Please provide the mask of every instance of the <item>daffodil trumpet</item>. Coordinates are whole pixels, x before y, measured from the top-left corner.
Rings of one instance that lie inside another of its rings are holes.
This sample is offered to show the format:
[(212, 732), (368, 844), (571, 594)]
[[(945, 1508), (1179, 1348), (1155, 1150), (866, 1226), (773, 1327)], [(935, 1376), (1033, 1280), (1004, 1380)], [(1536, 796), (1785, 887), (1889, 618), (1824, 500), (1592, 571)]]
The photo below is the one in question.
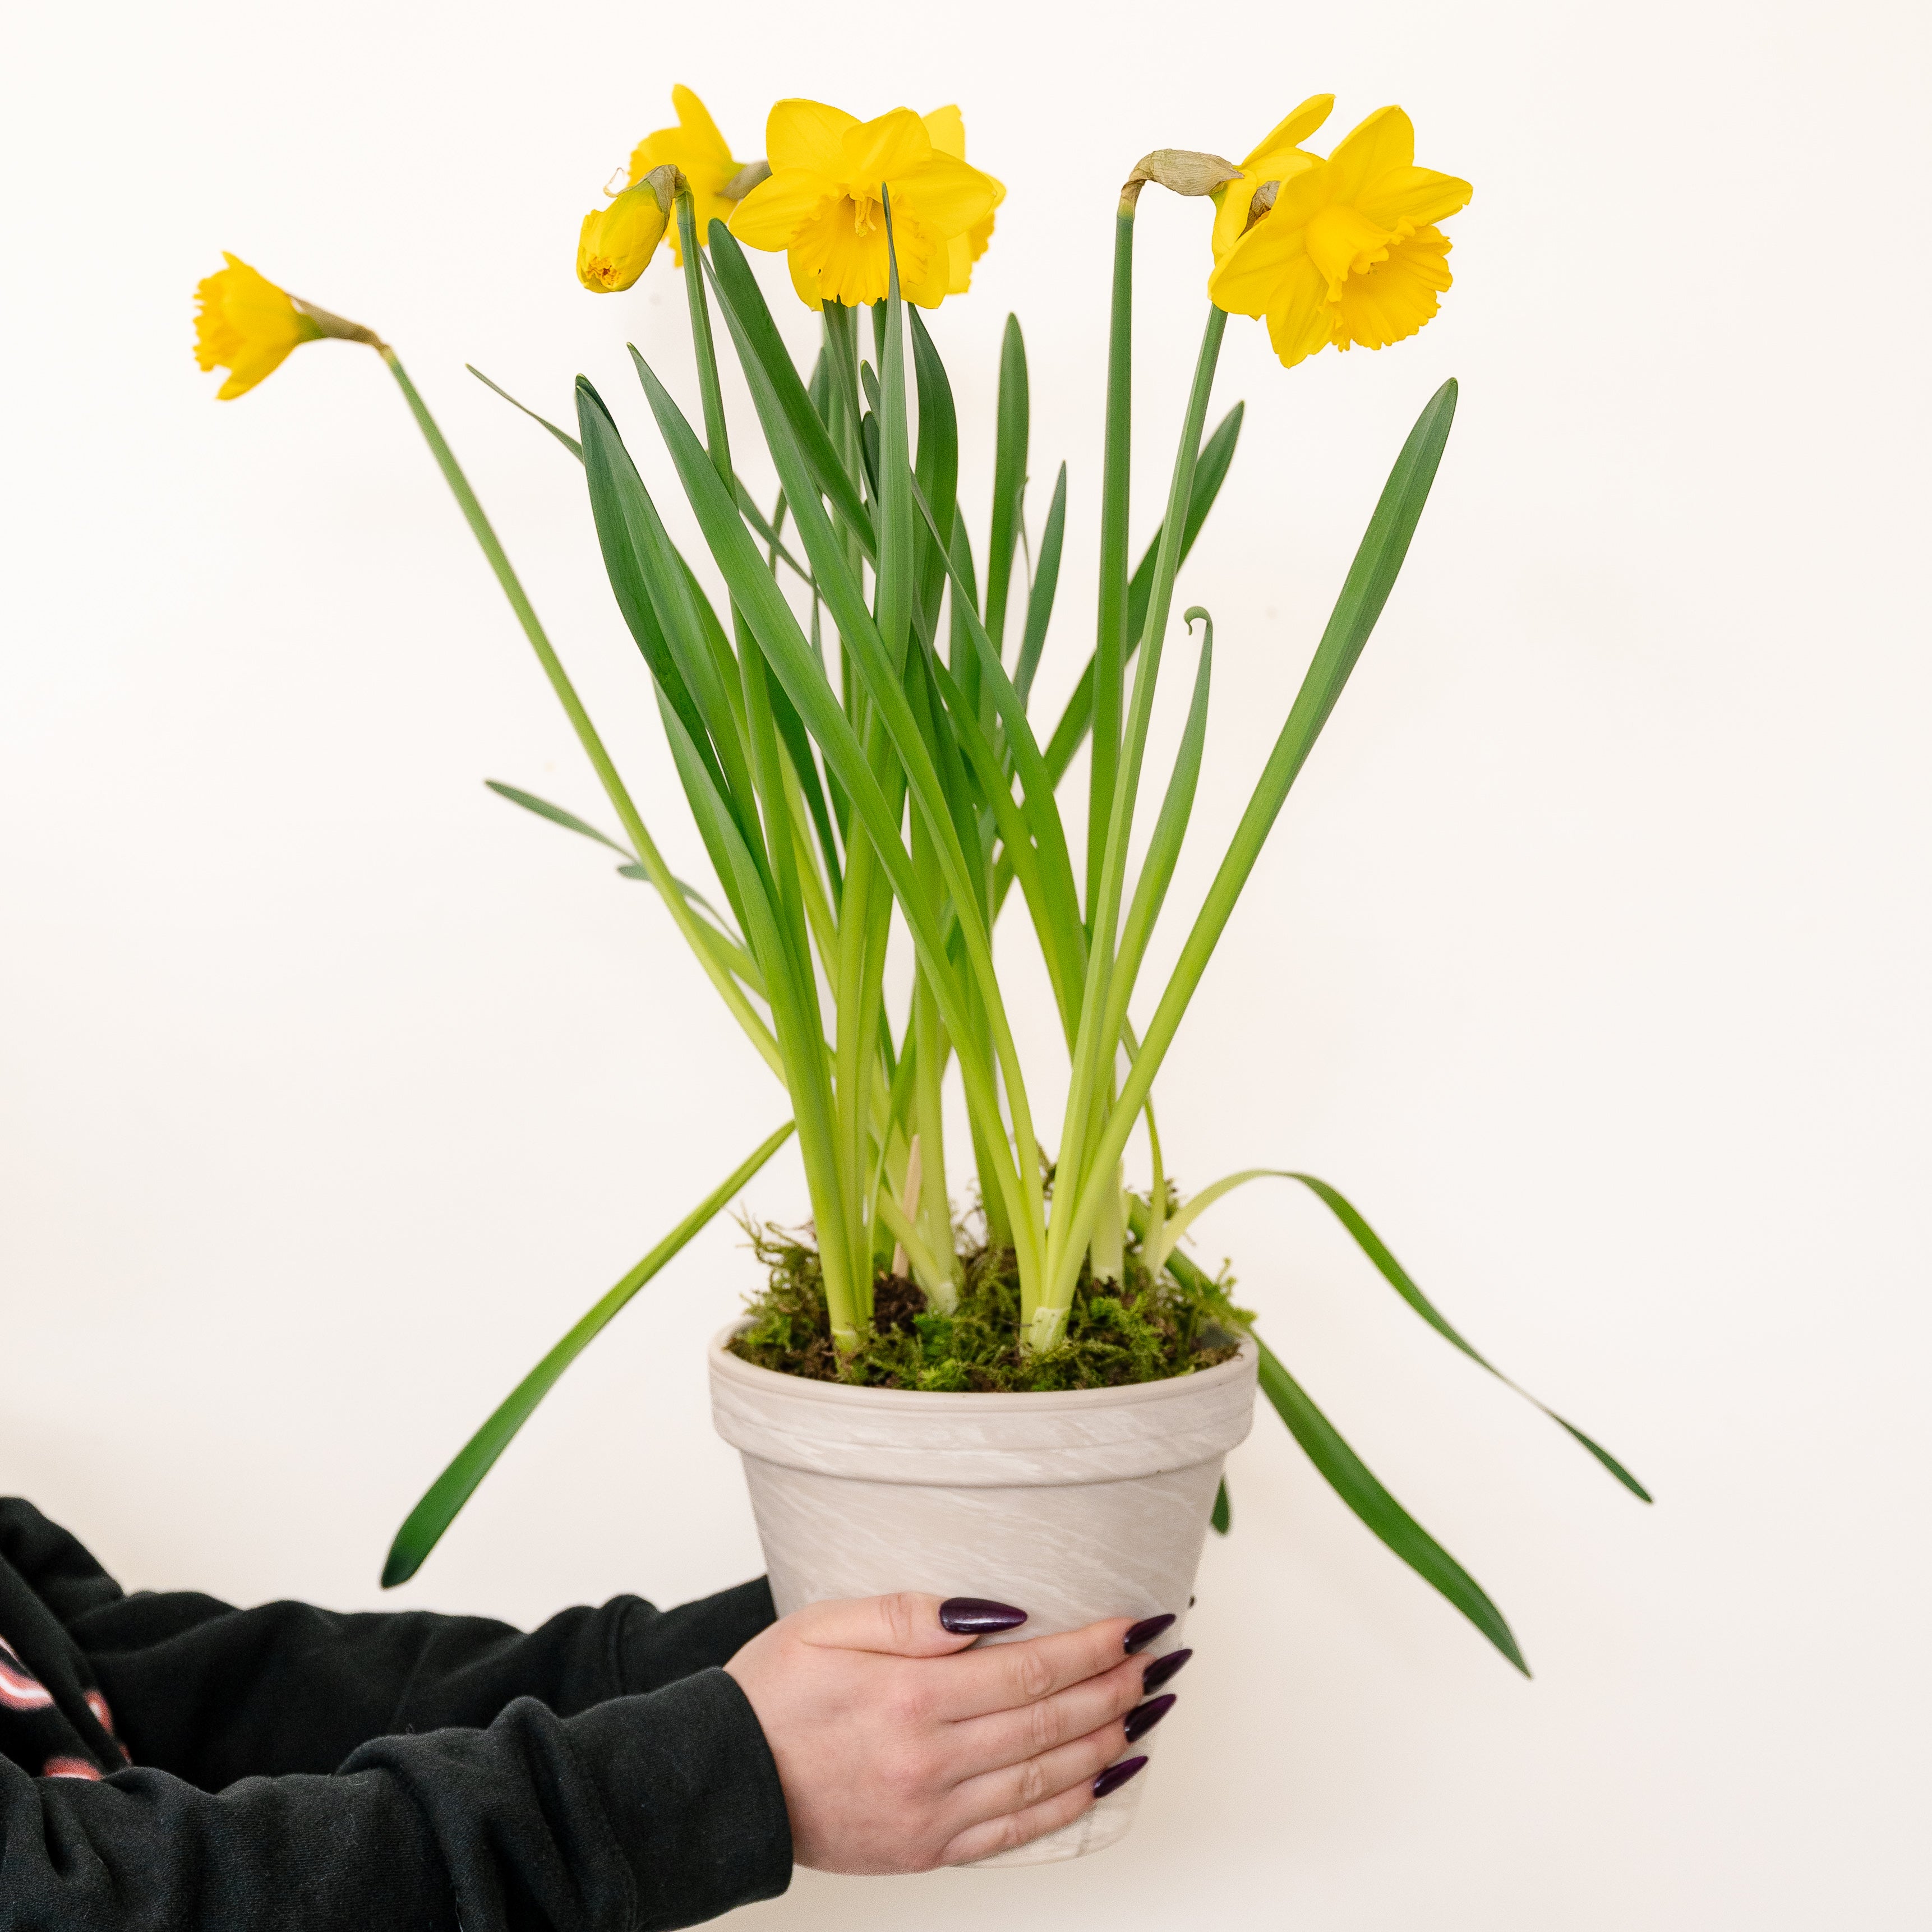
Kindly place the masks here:
[[(766, 125), (767, 164), (736, 159), (694, 94), (677, 90), (678, 123), (640, 143), (622, 185), (579, 233), (579, 279), (603, 293), (633, 286), (666, 243), (681, 268), (701, 407), (694, 424), (655, 368), (631, 352), (657, 445), (640, 466), (596, 387), (578, 379), (574, 434), (545, 424), (581, 463), (605, 575), (645, 667), (670, 760), (712, 878), (700, 891), (671, 872), (449, 446), (399, 360), (374, 333), (292, 297), (236, 262), (202, 288), (196, 353), (242, 394), (305, 341), (332, 334), (382, 352), (616, 815), (614, 835), (512, 787), (506, 797), (616, 852), (621, 875), (649, 885), (752, 1047), (784, 1088), (790, 1114), (584, 1316), (469, 1444), (404, 1525), (384, 1581), (410, 1575), (520, 1425), (584, 1346), (790, 1136), (799, 1144), (836, 1373), (862, 1379), (888, 1270), (909, 1270), (935, 1336), (964, 1304), (949, 1178), (947, 1099), (961, 1096), (988, 1241), (1010, 1254), (1018, 1303), (1010, 1360), (1023, 1376), (1073, 1374), (1072, 1311), (1129, 1306), (1157, 1269), (1220, 1322), (1248, 1322), (1174, 1244), (1232, 1186), (1279, 1174), (1315, 1190), (1410, 1307), (1472, 1355), (1343, 1198), (1306, 1174), (1259, 1168), (1172, 1198), (1153, 1091), (1266, 842), (1394, 586), (1450, 431), (1454, 383), (1430, 398), (1396, 460), (1292, 704), (1176, 950), (1154, 945), (1184, 851), (1206, 748), (1216, 632), (1206, 602), (1186, 603), (1176, 644), (1198, 640), (1158, 802), (1150, 767), (1181, 570), (1232, 460), (1240, 406), (1209, 434), (1211, 399), (1230, 313), (1262, 315), (1283, 359), (1413, 334), (1447, 284), (1439, 224), (1468, 200), (1468, 184), (1416, 167), (1406, 116), (1372, 116), (1324, 159), (1303, 147), (1328, 112), (1327, 96), (1302, 104), (1238, 164), (1212, 152), (1156, 148), (1133, 167), (1116, 204), (1094, 650), (1055, 728), (1042, 735), (1030, 709), (1055, 608), (1069, 500), (1064, 465), (1043, 518), (1028, 493), (1032, 424), (1024, 339), (1010, 320), (1001, 346), (987, 540), (975, 556), (952, 382), (926, 315), (968, 289), (1005, 190), (969, 163), (957, 109), (858, 117), (810, 100), (780, 102)], [(1148, 183), (1213, 207), (1209, 305), (1157, 530), (1130, 568), (1135, 221)], [(1384, 1534), (1395, 1508), (1271, 1353), (1263, 1353), (1262, 1386), (1325, 1475)], [(994, 932), (1017, 886), (1060, 1027), (1049, 1068), (1023, 1050)], [(738, 478), (719, 357), (721, 335), (734, 355), (778, 496), (766, 520)], [(808, 373), (794, 363), (746, 250), (784, 254), (790, 286), (820, 315), (819, 355)], [(1458, 1566), (1403, 1516), (1402, 1552), (1520, 1664), (1507, 1624)], [(1083, 866), (1058, 790), (1091, 734)], [(681, 549), (644, 470), (671, 476), (698, 547)], [(1126, 1162), (1143, 1121), (1154, 1172), (1145, 1195), (1126, 1186)], [(1035, 1097), (1065, 1073), (1065, 1105), (1049, 1121)], [(1642, 1490), (1604, 1450), (1578, 1437), (1620, 1480)], [(910, 956), (910, 995), (887, 963)], [(779, 574), (780, 530), (797, 582)]]

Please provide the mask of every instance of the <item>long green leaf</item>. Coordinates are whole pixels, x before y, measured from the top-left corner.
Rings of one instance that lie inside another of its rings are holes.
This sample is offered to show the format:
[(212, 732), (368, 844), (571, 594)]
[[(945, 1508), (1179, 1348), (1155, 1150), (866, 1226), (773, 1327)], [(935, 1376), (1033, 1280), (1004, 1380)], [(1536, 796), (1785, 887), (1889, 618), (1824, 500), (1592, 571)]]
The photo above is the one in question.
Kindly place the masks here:
[(918, 402), (919, 435), (914, 472), (918, 488), (932, 510), (939, 537), (936, 549), (928, 537), (921, 544), (919, 607), (925, 634), (934, 634), (946, 582), (946, 567), (956, 513), (958, 439), (956, 411), (949, 377), (917, 308), (907, 308), (913, 345)]
[(465, 364), (466, 369), (487, 388), (541, 426), (581, 462), (584, 452), (580, 442), (538, 412), (525, 406), (473, 365)]
[(568, 811), (515, 787), (497, 781), (485, 779), (486, 787), (498, 795), (539, 817), (596, 842), (629, 860), (633, 858), (628, 849)]
[(831, 441), (829, 434), (775, 326), (761, 292), (738, 244), (721, 221), (712, 221), (705, 265), (730, 320), (741, 350), (755, 358), (799, 446), (813, 481), (848, 524), (858, 533), (868, 554), (874, 554), (872, 520)]
[(608, 1292), (520, 1382), (439, 1477), (398, 1530), (383, 1568), (382, 1587), (392, 1588), (412, 1576), (502, 1453), (556, 1382), (628, 1300), (693, 1238), (776, 1152), (794, 1130), (789, 1120), (774, 1132)]
[[(1298, 1181), (1326, 1204), (1382, 1275), (1409, 1307), (1448, 1342), (1561, 1426), (1629, 1491), (1647, 1504), (1654, 1500), (1649, 1492), (1613, 1455), (1495, 1366), (1460, 1334), (1420, 1290), (1366, 1221), (1339, 1190), (1312, 1174), (1293, 1171), (1255, 1169), (1229, 1177), (1192, 1198), (1180, 1212), (1168, 1222), (1163, 1238), (1168, 1248), (1202, 1208), (1249, 1180), (1270, 1178)], [(1150, 1266), (1158, 1267), (1162, 1258), (1150, 1258)]]
[(1056, 595), (1063, 550), (1066, 508), (1067, 467), (1061, 463), (1042, 533), (1038, 560), (1028, 598), (1026, 622), (1012, 681), (1024, 703), (1028, 698), (1042, 650)]
[(998, 387), (992, 514), (988, 550), (984, 623), (997, 653), (1004, 655), (1004, 632), (1012, 569), (1022, 525), (1030, 434), (1030, 386), (1023, 337), (1016, 316), (1009, 314), (1004, 333)]
[(1357, 1516), (1398, 1556), (1457, 1607), (1526, 1677), (1532, 1674), (1502, 1613), (1472, 1577), (1408, 1513), (1373, 1474), (1267, 1346), (1256, 1337), (1260, 1352), (1259, 1380), (1262, 1390), (1312, 1462)]
[[(808, 586), (811, 576), (782, 542), (771, 522), (764, 515), (740, 480), (737, 484), (741, 507), (746, 520), (772, 550), (777, 559), (783, 562)], [(545, 430), (581, 463), (584, 458), (582, 443), (538, 412), (524, 404), (475, 366), (466, 364), (466, 370), (495, 394)]]
[[(674, 875), (672, 882), (687, 904), (706, 916), (697, 922), (710, 953), (759, 997), (764, 997), (764, 978), (734, 932), (731, 932), (718, 911), (701, 893)], [(519, 788), (488, 779), (485, 785), (502, 796), (540, 817), (598, 842), (621, 855), (626, 862), (616, 868), (619, 877), (656, 885), (648, 871), (621, 845), (569, 812)]]
[[(1353, 1513), (1395, 1553), (1462, 1611), (1527, 1676), (1528, 1670), (1501, 1612), (1457, 1562), (1406, 1513), (1250, 1327), (1260, 1354), (1261, 1385), (1298, 1443)], [(1166, 1270), (1186, 1291), (1218, 1310), (1231, 1327), (1245, 1326), (1215, 1282), (1188, 1258), (1176, 1252), (1168, 1257)], [(1149, 1218), (1146, 1204), (1132, 1197), (1130, 1218), (1136, 1232), (1145, 1235)]]

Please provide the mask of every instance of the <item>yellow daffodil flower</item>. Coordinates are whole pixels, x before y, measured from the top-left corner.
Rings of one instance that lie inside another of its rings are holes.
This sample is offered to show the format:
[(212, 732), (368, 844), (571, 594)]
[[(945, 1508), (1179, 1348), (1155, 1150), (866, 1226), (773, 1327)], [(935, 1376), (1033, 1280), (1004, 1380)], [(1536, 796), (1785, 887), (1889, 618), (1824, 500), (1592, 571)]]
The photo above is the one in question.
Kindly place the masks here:
[[(889, 249), (884, 202), (889, 194), (902, 292), (907, 300), (930, 308), (962, 287), (973, 260), (973, 238), (1004, 196), (1001, 184), (940, 146), (919, 115), (901, 107), (867, 122), (823, 104), (793, 98), (776, 104), (767, 122), (767, 152), (772, 174), (740, 202), (730, 226), (746, 245), (787, 254), (795, 290), (813, 308), (827, 300), (854, 307), (884, 299), (889, 290)], [(964, 268), (955, 267), (954, 240), (965, 243)], [(951, 125), (942, 121), (941, 140), (952, 139)]]
[(623, 190), (605, 208), (587, 213), (581, 226), (577, 263), (578, 277), (583, 286), (596, 292), (618, 292), (632, 287), (644, 273), (669, 224), (674, 200), (674, 170), (662, 164)]
[(1319, 158), (1304, 153), (1300, 146), (1325, 122), (1334, 106), (1332, 94), (1312, 96), (1294, 110), (1242, 160), (1240, 178), (1214, 191), (1216, 212), (1212, 238), (1213, 254), (1218, 263), (1228, 252), (1250, 224), (1255, 195), (1270, 181), (1277, 183), (1315, 163)]
[[(964, 235), (954, 237), (949, 244), (948, 294), (964, 293), (969, 287), (973, 265), (986, 252), (994, 226), (994, 214), (990, 211)], [(965, 160), (965, 138), (962, 115), (956, 104), (934, 110), (920, 117), (935, 150), (962, 162)]]
[(204, 372), (222, 367), (230, 372), (217, 393), (218, 400), (235, 400), (266, 379), (301, 344), (321, 338), (326, 332), (287, 293), (234, 256), (224, 252), (226, 267), (201, 281), (196, 288), (196, 360)]
[[(670, 164), (681, 172), (692, 194), (695, 231), (702, 244), (713, 220), (728, 220), (736, 203), (723, 193), (742, 170), (743, 164), (734, 158), (704, 104), (692, 90), (680, 84), (672, 89), (672, 103), (678, 116), (678, 125), (650, 133), (634, 148), (628, 164), (628, 185), (635, 185), (658, 166)], [(669, 241), (674, 262), (682, 266), (677, 225), (672, 222)]]
[(1440, 293), (1451, 284), (1445, 258), (1451, 244), (1436, 225), (1466, 206), (1474, 191), (1468, 182), (1414, 166), (1413, 125), (1398, 106), (1374, 112), (1337, 146), (1330, 157), (1282, 178), (1273, 208), (1233, 244), (1210, 276), (1210, 298), (1228, 313), (1266, 317), (1272, 344), (1285, 366), (1292, 366), (1330, 344), (1378, 348), (1416, 334), (1437, 312)]

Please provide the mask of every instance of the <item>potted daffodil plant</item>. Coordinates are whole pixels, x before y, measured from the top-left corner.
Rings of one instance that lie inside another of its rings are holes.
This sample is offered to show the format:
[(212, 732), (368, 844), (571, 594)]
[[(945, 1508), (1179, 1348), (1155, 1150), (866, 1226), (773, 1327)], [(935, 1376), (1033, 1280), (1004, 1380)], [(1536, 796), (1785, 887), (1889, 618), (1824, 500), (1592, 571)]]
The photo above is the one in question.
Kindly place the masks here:
[[(665, 254), (686, 294), (699, 412), (688, 416), (656, 369), (630, 351), (645, 408), (700, 542), (680, 550), (602, 394), (579, 376), (571, 428), (536, 418), (580, 466), (611, 594), (638, 650), (710, 880), (687, 884), (645, 823), (459, 464), (393, 350), (372, 331), (287, 294), (236, 259), (200, 285), (198, 355), (239, 396), (305, 341), (332, 337), (372, 346), (387, 364), (590, 762), (614, 830), (504, 782), (506, 799), (616, 852), (622, 877), (648, 885), (784, 1098), (786, 1116), (538, 1364), (430, 1488), (394, 1540), (383, 1581), (410, 1577), (538, 1402), (622, 1306), (795, 1138), (811, 1204), (806, 1228), (755, 1222), (746, 1310), (709, 1351), (716, 1425), (742, 1454), (778, 1607), (891, 1589), (988, 1590), (1028, 1607), (1034, 1631), (1121, 1614), (1151, 1621), (1159, 1674), (1178, 1669), (1193, 1575), (1208, 1528), (1229, 1527), (1222, 1460), (1249, 1430), (1258, 1388), (1348, 1507), (1522, 1669), (1522, 1653), (1497, 1607), (1358, 1457), (1182, 1237), (1231, 1188), (1272, 1177), (1312, 1191), (1418, 1316), (1487, 1369), (1344, 1196), (1312, 1174), (1256, 1167), (1182, 1198), (1168, 1178), (1155, 1104), (1158, 1078), (1275, 822), (1390, 595), (1437, 472), (1457, 401), (1453, 381), (1429, 396), (1394, 463), (1293, 704), (1165, 977), (1148, 974), (1206, 755), (1215, 625), (1204, 601), (1177, 609), (1178, 573), (1233, 464), (1242, 408), (1212, 418), (1216, 364), (1231, 316), (1261, 319), (1281, 363), (1406, 340), (1430, 322), (1450, 281), (1444, 224), (1470, 200), (1468, 183), (1417, 164), (1409, 118), (1386, 106), (1319, 155), (1330, 96), (1304, 102), (1243, 160), (1159, 148), (1131, 168), (1115, 199), (1090, 653), (1050, 726), (1032, 701), (1060, 596), (1070, 472), (1061, 464), (1042, 516), (1030, 494), (1029, 376), (1019, 322), (1008, 320), (998, 374), (990, 518), (980, 526), (958, 492), (962, 434), (935, 318), (969, 290), (1006, 190), (968, 159), (958, 110), (854, 115), (799, 98), (771, 109), (761, 159), (737, 158), (696, 95), (676, 88), (677, 125), (649, 135), (579, 231), (582, 286), (620, 295)], [(1137, 550), (1129, 525), (1135, 226), (1147, 189), (1204, 203), (1208, 302), (1160, 524)], [(1023, 1056), (993, 934), (1017, 898), (1049, 988), (1059, 1033), (1050, 1069)], [(1004, 1862), (1077, 1856), (1120, 1835), (1142, 1787), (1124, 1776), (1080, 1822)], [(818, 317), (816, 356), (795, 361), (772, 309), (796, 299)], [(756, 437), (728, 422), (720, 364), (731, 358), (751, 398)], [(1148, 752), (1160, 706), (1179, 716), (1178, 750), (1158, 774)], [(1606, 1450), (1553, 1418), (1633, 1494), (1646, 1491)], [(1062, 793), (1084, 748), (1084, 811), (1063, 816)], [(888, 997), (894, 943), (912, 959), (909, 996)], [(1035, 1096), (1064, 1079), (1065, 1107), (1048, 1120)], [(788, 289), (758, 274), (758, 256), (782, 256)]]

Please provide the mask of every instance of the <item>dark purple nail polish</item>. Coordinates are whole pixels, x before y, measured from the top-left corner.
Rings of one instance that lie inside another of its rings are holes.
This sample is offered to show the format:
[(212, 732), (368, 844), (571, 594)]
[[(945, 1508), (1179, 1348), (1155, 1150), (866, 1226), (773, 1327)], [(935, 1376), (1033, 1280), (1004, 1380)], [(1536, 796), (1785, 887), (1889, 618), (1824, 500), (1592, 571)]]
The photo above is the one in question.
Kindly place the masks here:
[(1142, 1686), (1144, 1693), (1154, 1692), (1169, 1681), (1185, 1666), (1193, 1654), (1192, 1648), (1182, 1648), (1165, 1654), (1152, 1662), (1144, 1673)]
[(1171, 1627), (1176, 1621), (1174, 1615), (1164, 1613), (1143, 1619), (1133, 1624), (1124, 1635), (1124, 1650), (1127, 1655), (1135, 1654)]
[(1028, 1613), (1022, 1610), (988, 1600), (959, 1597), (946, 1600), (940, 1607), (939, 1618), (944, 1629), (954, 1634), (982, 1635), (1014, 1629), (1028, 1622)]
[(1148, 1762), (1147, 1756), (1143, 1755), (1121, 1761), (1108, 1768), (1094, 1780), (1093, 1790), (1096, 1799), (1103, 1798), (1119, 1789), (1138, 1774)]
[(1161, 1721), (1178, 1701), (1175, 1694), (1167, 1694), (1139, 1705), (1128, 1714), (1124, 1723), (1125, 1740), (1130, 1744), (1136, 1743)]

